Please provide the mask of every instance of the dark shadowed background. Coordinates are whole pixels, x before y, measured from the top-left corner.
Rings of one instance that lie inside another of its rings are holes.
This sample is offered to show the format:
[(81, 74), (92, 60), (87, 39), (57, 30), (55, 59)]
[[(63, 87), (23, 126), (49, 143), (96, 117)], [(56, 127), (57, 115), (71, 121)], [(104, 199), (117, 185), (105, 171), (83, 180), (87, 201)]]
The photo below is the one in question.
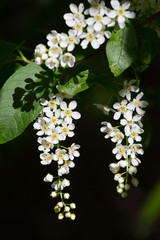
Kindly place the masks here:
[[(76, 213), (77, 217), (75, 221), (65, 220), (60, 222), (53, 210), (56, 200), (49, 196), (51, 189), (50, 184), (44, 183), (43, 178), (48, 172), (52, 172), (53, 165), (43, 166), (40, 164), (37, 140), (35, 133), (31, 124), (21, 136), (10, 142), (0, 146), (0, 232), (3, 239), (9, 239), (9, 235), (13, 239), (30, 240), (34, 239), (45, 240), (65, 239), (70, 240), (74, 239), (78, 240), (95, 239), (99, 240), (116, 239), (151, 239), (156, 240), (160, 239), (160, 197), (156, 191), (160, 192), (159, 184), (160, 180), (160, 122), (159, 118), (160, 114), (160, 69), (159, 64), (160, 54), (157, 53), (151, 65), (142, 76), (141, 86), (150, 105), (147, 111), (145, 122), (145, 130), (146, 134), (144, 135), (145, 153), (141, 158), (142, 162), (137, 175), (140, 183), (138, 188), (133, 188), (129, 191), (129, 195), (126, 199), (122, 199), (116, 192), (116, 184), (113, 179), (113, 175), (108, 168), (109, 163), (114, 162), (114, 157), (111, 152), (112, 148), (110, 141), (105, 140), (103, 134), (99, 131), (102, 121), (108, 119), (103, 114), (93, 106), (93, 103), (99, 103), (105, 99), (102, 88), (92, 89), (82, 94), (83, 99), (80, 103), (79, 110), (83, 116), (76, 124), (76, 134), (72, 141), (81, 144), (81, 157), (75, 160), (76, 166), (67, 177), (71, 180), (71, 184), (67, 191), (71, 193), (71, 200), (77, 204)], [(67, 28), (63, 19), (63, 14), (68, 11), (69, 0), (24, 0), (22, 1), (0, 0), (0, 38), (6, 41), (17, 43), (25, 42), (25, 46), (32, 49), (39, 43), (46, 43), (46, 34), (52, 30), (62, 31), (66, 32)], [(148, 206), (148, 212), (144, 213), (143, 222), (139, 223), (143, 207), (147, 200)], [(32, 58), (33, 50), (25, 52), (27, 58)], [(71, 2), (80, 3), (75, 0)], [(85, 102), (89, 103), (85, 107)], [(148, 195), (152, 196), (148, 200)], [(159, 190), (152, 190), (155, 188)]]

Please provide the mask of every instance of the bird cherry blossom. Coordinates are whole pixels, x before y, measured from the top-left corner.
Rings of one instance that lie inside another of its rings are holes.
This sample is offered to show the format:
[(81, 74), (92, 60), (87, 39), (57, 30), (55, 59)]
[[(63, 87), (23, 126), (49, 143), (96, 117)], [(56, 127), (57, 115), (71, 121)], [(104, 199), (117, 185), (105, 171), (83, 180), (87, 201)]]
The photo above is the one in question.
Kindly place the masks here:
[(110, 5), (111, 3), (111, 5), (114, 10), (109, 11), (108, 14), (109, 17), (115, 19), (116, 17), (119, 26), (120, 28), (124, 28), (125, 26), (125, 19), (127, 18), (131, 19), (135, 18), (135, 13), (130, 11), (125, 11), (128, 10), (130, 6), (130, 2), (125, 2), (121, 5), (119, 1), (117, 0), (111, 0)]

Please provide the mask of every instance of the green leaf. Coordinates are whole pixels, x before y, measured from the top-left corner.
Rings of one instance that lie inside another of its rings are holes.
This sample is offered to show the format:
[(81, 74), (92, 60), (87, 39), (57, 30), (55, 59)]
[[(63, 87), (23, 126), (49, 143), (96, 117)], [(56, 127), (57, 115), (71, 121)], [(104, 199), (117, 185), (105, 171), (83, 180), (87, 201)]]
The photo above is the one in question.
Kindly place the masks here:
[(136, 57), (137, 47), (137, 43), (136, 34), (134, 29), (133, 26), (129, 20), (126, 20), (126, 25), (124, 29), (121, 29), (116, 32), (112, 32), (111, 38), (109, 40), (106, 45), (106, 52), (111, 72), (113, 72), (114, 76), (118, 76), (120, 75), (132, 64)]
[(89, 70), (85, 70), (87, 71), (83, 71), (76, 75), (71, 78), (70, 79), (68, 82), (62, 85), (59, 85), (62, 90), (66, 93), (73, 96), (80, 92), (81, 92), (87, 89), (94, 84), (93, 77), (94, 79), (94, 74), (90, 74)]
[(42, 108), (39, 103), (39, 99), (44, 93), (44, 87), (42, 86), (42, 82), (46, 82), (48, 79), (48, 77), (45, 77), (45, 70), (39, 66), (34, 63), (31, 63), (17, 70), (6, 82), (3, 86), (0, 92), (0, 144), (5, 143), (13, 139), (22, 133), (25, 129), (39, 114)]
[(157, 52), (159, 44), (159, 39), (157, 34), (156, 31), (150, 28), (143, 28), (139, 30), (137, 32), (141, 40), (140, 57), (140, 62), (142, 65), (141, 69), (139, 70), (143, 71), (148, 67), (151, 62), (151, 61)]

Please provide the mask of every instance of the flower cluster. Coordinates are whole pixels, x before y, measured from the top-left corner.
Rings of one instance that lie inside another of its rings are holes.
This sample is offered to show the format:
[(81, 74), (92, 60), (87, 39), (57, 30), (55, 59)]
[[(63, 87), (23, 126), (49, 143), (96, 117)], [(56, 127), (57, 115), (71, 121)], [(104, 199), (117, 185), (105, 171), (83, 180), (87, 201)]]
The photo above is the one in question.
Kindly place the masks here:
[(53, 29), (47, 36), (47, 46), (43, 44), (38, 44), (35, 49), (35, 62), (40, 66), (43, 62), (50, 69), (55, 69), (61, 66), (62, 68), (69, 67), (73, 67), (76, 61), (75, 56), (71, 53), (74, 49), (76, 45), (80, 44), (83, 49), (87, 48), (89, 43), (95, 49), (97, 49), (104, 43), (106, 38), (110, 38), (111, 34), (111, 31), (117, 23), (121, 29), (125, 27), (125, 19), (127, 18), (131, 19), (135, 18), (135, 13), (128, 10), (131, 4), (127, 1), (122, 4), (117, 0), (111, 0), (110, 2), (112, 9), (107, 8), (104, 1), (96, 0), (88, 0), (90, 6), (86, 10), (83, 3), (81, 3), (77, 6), (73, 3), (69, 5), (70, 11), (72, 12), (64, 14), (64, 18), (66, 25), (70, 28), (67, 34), (65, 33), (59, 33)]
[(58, 218), (63, 219), (64, 217), (69, 218), (74, 221), (75, 217), (75, 213), (71, 213), (71, 209), (73, 209), (76, 207), (75, 203), (65, 203), (65, 200), (70, 198), (69, 192), (63, 193), (62, 190), (70, 185), (70, 181), (62, 176), (69, 173), (71, 168), (75, 167), (74, 158), (80, 156), (79, 150), (80, 146), (78, 144), (72, 143), (70, 147), (61, 146), (61, 142), (66, 140), (67, 136), (71, 138), (74, 134), (75, 124), (74, 126), (73, 120), (77, 120), (81, 117), (80, 113), (74, 110), (77, 106), (77, 101), (70, 101), (68, 105), (64, 98), (70, 98), (70, 96), (64, 94), (59, 88), (59, 93), (54, 94), (52, 93), (49, 94), (49, 100), (41, 99), (41, 105), (43, 106), (43, 110), (33, 126), (37, 131), (38, 141), (39, 145), (38, 150), (41, 152), (40, 157), (42, 165), (47, 165), (56, 162), (58, 167), (58, 176), (55, 176), (49, 173), (44, 177), (44, 181), (52, 183), (51, 186), (53, 190), (51, 193), (51, 198), (60, 197), (61, 200), (57, 204), (54, 209), (57, 214), (58, 212)]
[(109, 109), (113, 111), (113, 119), (120, 122), (117, 126), (113, 127), (111, 123), (106, 121), (102, 122), (102, 126), (100, 130), (101, 132), (105, 133), (105, 139), (111, 138), (111, 141), (117, 145), (113, 148), (112, 152), (115, 156), (117, 162), (109, 164), (109, 168), (114, 175), (115, 173), (114, 180), (118, 182), (117, 188), (117, 192), (123, 197), (127, 197), (127, 192), (130, 188), (129, 178), (131, 179), (131, 183), (135, 186), (138, 186), (138, 179), (133, 176), (137, 173), (137, 167), (141, 162), (137, 155), (143, 155), (144, 152), (142, 146), (141, 142), (142, 138), (141, 135), (144, 131), (143, 129), (143, 125), (141, 121), (145, 113), (144, 109), (149, 104), (145, 101), (141, 100), (144, 94), (133, 84), (137, 81), (133, 79), (128, 82), (127, 79), (124, 83), (123, 89), (119, 90), (119, 94), (122, 99), (120, 101), (113, 104), (113, 109)]

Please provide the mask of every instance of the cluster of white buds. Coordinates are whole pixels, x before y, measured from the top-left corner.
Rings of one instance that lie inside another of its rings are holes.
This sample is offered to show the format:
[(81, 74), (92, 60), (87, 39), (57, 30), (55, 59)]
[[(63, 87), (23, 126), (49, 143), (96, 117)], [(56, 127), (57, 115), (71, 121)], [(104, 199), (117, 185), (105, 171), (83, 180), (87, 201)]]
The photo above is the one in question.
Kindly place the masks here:
[(58, 167), (58, 172), (57, 176), (53, 176), (53, 175), (49, 173), (44, 177), (44, 181), (52, 183), (51, 186), (54, 190), (50, 193), (52, 198), (60, 197), (60, 202), (58, 202), (54, 209), (57, 214), (58, 212), (58, 219), (69, 218), (74, 221), (76, 215), (69, 210), (76, 208), (75, 203), (67, 203), (64, 201), (70, 197), (69, 193), (63, 193), (63, 188), (70, 186), (70, 181), (62, 176), (69, 173), (71, 168), (75, 167), (74, 158), (81, 156), (78, 150), (80, 147), (78, 144), (72, 143), (70, 147), (68, 147), (61, 145), (61, 142), (66, 140), (67, 135), (70, 138), (74, 136), (74, 132), (75, 126), (73, 120), (78, 120), (81, 116), (79, 112), (74, 111), (77, 106), (77, 101), (70, 101), (67, 105), (67, 102), (63, 100), (69, 98), (70, 100), (71, 96), (65, 94), (57, 87), (59, 92), (55, 94), (51, 93), (49, 95), (49, 100), (41, 99), (41, 105), (43, 106), (43, 110), (33, 126), (37, 131), (39, 145), (38, 150), (41, 151), (40, 157), (42, 165), (48, 165), (55, 161)]
[(87, 49), (89, 42), (93, 48), (97, 49), (105, 42), (105, 38), (110, 38), (111, 34), (111, 30), (117, 23), (121, 29), (125, 27), (125, 19), (128, 18), (132, 19), (135, 18), (135, 13), (128, 10), (130, 7), (130, 2), (126, 1), (122, 4), (117, 0), (111, 0), (110, 3), (113, 9), (107, 8), (104, 1), (96, 0), (88, 0), (90, 6), (86, 10), (83, 3), (81, 3), (77, 6), (73, 3), (69, 5), (71, 13), (64, 14), (64, 18), (67, 26), (70, 28), (68, 34), (64, 33), (59, 33), (53, 29), (47, 36), (47, 46), (43, 44), (38, 44), (35, 49), (35, 56), (36, 54), (35, 62), (40, 66), (43, 62), (50, 69), (55, 69), (60, 66), (64, 68), (67, 67), (73, 67), (76, 61), (75, 56), (71, 53), (74, 49), (76, 44), (80, 44), (83, 49)]
[(132, 184), (137, 187), (138, 185), (138, 179), (133, 176), (137, 173), (137, 167), (141, 162), (137, 155), (143, 155), (144, 151), (143, 151), (141, 142), (142, 138), (141, 135), (144, 131), (143, 129), (143, 125), (141, 121), (145, 113), (144, 108), (147, 107), (148, 103), (140, 98), (142, 98), (144, 94), (140, 91), (140, 89), (135, 86), (136, 80), (133, 79), (128, 82), (127, 79), (124, 83), (123, 89), (119, 91), (119, 94), (122, 99), (117, 102), (113, 104), (113, 108), (107, 108), (107, 112), (108, 114), (110, 109), (113, 113), (113, 120), (119, 120), (120, 122), (117, 126), (113, 127), (111, 123), (106, 121), (102, 122), (102, 126), (100, 130), (101, 132), (105, 133), (105, 139), (111, 138), (112, 143), (113, 141), (117, 145), (113, 148), (112, 153), (115, 154), (116, 162), (109, 165), (111, 172), (115, 174), (114, 180), (118, 182), (117, 188), (117, 192), (123, 197), (127, 197), (127, 192), (130, 188), (130, 178)]

